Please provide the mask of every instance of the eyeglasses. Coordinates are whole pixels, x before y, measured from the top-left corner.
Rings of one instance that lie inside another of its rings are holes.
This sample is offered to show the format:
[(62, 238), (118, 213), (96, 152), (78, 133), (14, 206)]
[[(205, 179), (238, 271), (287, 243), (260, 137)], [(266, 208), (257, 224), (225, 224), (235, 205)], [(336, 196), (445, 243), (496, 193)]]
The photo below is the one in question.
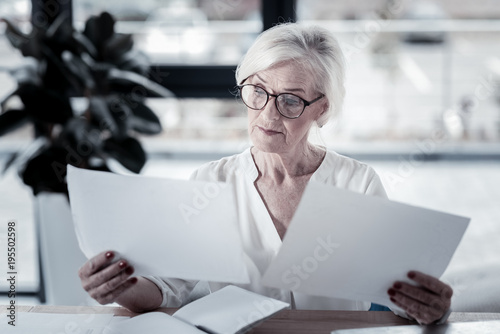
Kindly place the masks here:
[(284, 118), (294, 119), (301, 116), (306, 107), (310, 105), (324, 97), (323, 94), (317, 98), (311, 101), (307, 101), (298, 96), (289, 93), (271, 94), (262, 88), (252, 84), (248, 84), (237, 86), (240, 92), (240, 96), (244, 104), (251, 109), (256, 110), (263, 110), (269, 101), (270, 96), (275, 98), (275, 104), (278, 111)]

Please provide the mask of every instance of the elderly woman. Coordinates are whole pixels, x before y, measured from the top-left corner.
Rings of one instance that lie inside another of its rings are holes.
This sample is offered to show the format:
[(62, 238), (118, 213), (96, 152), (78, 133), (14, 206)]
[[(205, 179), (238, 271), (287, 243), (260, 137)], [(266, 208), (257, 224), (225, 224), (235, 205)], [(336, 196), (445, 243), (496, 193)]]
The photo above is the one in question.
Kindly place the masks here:
[[(259, 36), (238, 67), (236, 75), (240, 96), (248, 111), (248, 130), (253, 146), (242, 153), (203, 165), (192, 175), (192, 179), (233, 183), (236, 190), (241, 231), (251, 283), (242, 287), (255, 292), (292, 303), (296, 308), (315, 309), (368, 310), (371, 303), (322, 297), (305, 296), (262, 286), (260, 277), (276, 254), (305, 188), (310, 180), (366, 194), (385, 197), (385, 191), (379, 178), (372, 168), (364, 164), (308, 142), (309, 132), (314, 125), (323, 126), (331, 116), (341, 111), (344, 95), (344, 59), (337, 42), (329, 32), (319, 27), (308, 27), (295, 24), (282, 24), (266, 31)], [(164, 306), (179, 306), (187, 302), (196, 282), (160, 277), (130, 277), (134, 270), (125, 259), (117, 259), (113, 250), (97, 255), (82, 266), (79, 273), (84, 289), (101, 304), (116, 302), (132, 310), (141, 312)], [(416, 283), (395, 282), (387, 292), (394, 303), (406, 311), (406, 315), (424, 324), (434, 323), (446, 315), (450, 307), (452, 289), (438, 279), (413, 270), (406, 275)], [(220, 289), (224, 284), (209, 282), (211, 292)]]

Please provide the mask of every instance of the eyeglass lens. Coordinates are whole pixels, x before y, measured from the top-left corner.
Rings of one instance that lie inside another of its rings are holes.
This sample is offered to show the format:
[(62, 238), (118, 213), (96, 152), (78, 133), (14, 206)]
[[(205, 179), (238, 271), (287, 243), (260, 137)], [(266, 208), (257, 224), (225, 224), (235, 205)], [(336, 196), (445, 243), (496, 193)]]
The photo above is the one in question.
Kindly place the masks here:
[[(269, 99), (269, 94), (263, 89), (257, 86), (251, 85), (246, 85), (241, 88), (241, 97), (243, 101), (248, 107), (253, 109), (260, 110), (264, 108)], [(305, 107), (303, 100), (299, 97), (295, 95), (286, 93), (278, 94), (277, 103), (278, 111), (282, 114), (287, 117), (296, 117), (301, 114)]]

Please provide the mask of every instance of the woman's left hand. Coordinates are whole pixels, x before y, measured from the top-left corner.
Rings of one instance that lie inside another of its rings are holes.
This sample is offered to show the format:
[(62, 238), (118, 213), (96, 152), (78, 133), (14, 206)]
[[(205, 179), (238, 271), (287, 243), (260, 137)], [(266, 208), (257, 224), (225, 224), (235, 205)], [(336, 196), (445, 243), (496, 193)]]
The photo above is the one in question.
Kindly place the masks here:
[(430, 324), (442, 318), (447, 313), (450, 308), (453, 291), (451, 287), (432, 276), (427, 275), (417, 271), (410, 271), (407, 276), (418, 284), (417, 286), (412, 285), (404, 282), (396, 281), (388, 291), (391, 301), (405, 311), (409, 316), (413, 318), (421, 324)]

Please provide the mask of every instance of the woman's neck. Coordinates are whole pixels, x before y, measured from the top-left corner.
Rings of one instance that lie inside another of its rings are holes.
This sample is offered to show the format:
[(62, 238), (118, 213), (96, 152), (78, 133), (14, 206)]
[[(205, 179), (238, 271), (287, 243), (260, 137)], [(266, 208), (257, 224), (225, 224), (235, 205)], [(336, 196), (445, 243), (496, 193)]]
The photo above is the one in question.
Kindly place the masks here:
[(321, 164), (326, 152), (323, 148), (321, 148), (308, 143), (302, 148), (292, 152), (278, 153), (263, 152), (256, 147), (252, 147), (251, 152), (255, 163), (259, 172), (259, 178), (273, 179), (276, 183), (281, 183), (286, 180), (295, 179), (310, 175), (316, 171)]

